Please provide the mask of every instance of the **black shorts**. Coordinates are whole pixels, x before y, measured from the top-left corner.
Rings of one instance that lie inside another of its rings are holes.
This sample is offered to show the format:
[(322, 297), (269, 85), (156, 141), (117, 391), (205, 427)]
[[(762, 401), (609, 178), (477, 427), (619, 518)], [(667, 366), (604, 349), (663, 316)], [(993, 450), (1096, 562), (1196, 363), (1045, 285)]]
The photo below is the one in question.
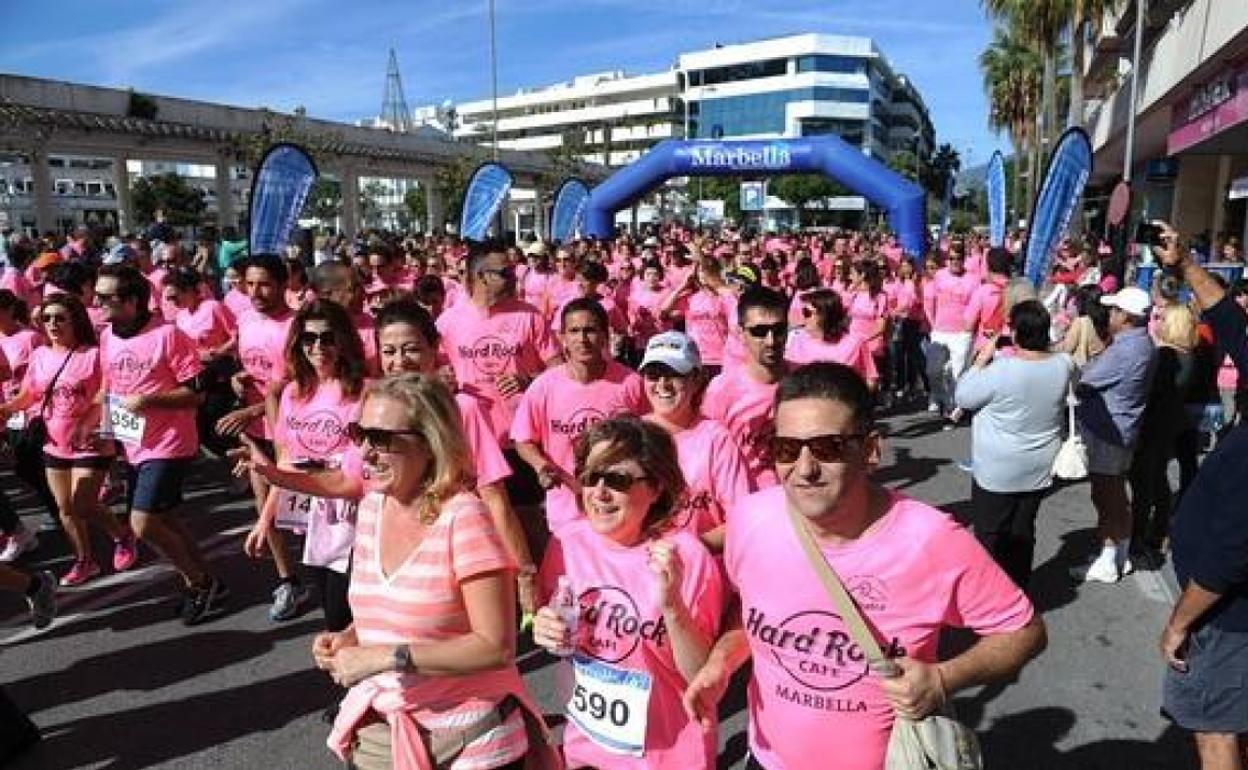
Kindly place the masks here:
[(114, 460), (114, 456), (94, 455), (85, 457), (69, 458), (63, 458), (51, 455), (44, 451), (43, 456), (44, 468), (55, 470), (65, 470), (82, 468), (100, 470), (106, 470), (110, 468)]
[(1167, 667), (1163, 685), (1162, 714), (1181, 727), (1194, 732), (1248, 734), (1248, 631), (1228, 631), (1209, 624), (1189, 635), (1186, 659), (1189, 670), (1184, 674)]
[(127, 482), (128, 510), (152, 514), (166, 513), (178, 506), (183, 501), (183, 483), (194, 458), (178, 458), (148, 460), (129, 467)]
[(505, 488), (512, 505), (521, 506), (539, 505), (545, 501), (546, 492), (542, 487), (536, 473), (528, 463), (522, 459), (514, 447), (504, 448), (503, 453), (512, 472), (504, 481)]

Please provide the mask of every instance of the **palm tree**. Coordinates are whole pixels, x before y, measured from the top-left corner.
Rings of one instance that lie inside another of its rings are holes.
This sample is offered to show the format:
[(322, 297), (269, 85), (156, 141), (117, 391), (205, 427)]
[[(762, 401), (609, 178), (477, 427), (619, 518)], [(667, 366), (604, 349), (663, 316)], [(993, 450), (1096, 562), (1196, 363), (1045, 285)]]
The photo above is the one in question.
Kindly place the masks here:
[[(1021, 170), (1024, 156), (1034, 164), (1035, 154), (1032, 150), (1036, 145), (1036, 116), (1040, 100), (1043, 65), (1042, 57), (1013, 30), (998, 24), (991, 45), (980, 55), (979, 64), (990, 103), (989, 126), (996, 131), (1006, 131), (1013, 147), (1016, 168)], [(1026, 189), (1021, 186), (1022, 173), (1015, 173), (1012, 207), (1016, 213), (1030, 215), (1026, 209), (1032, 200), (1036, 174), (1033, 164)]]
[(983, 6), (993, 17), (1005, 22), (1023, 38), (1029, 42), (1043, 57), (1043, 81), (1040, 141), (1036, 149), (1052, 144), (1058, 134), (1056, 102), (1057, 60), (1058, 48), (1072, 17), (1074, 0), (981, 0)]
[(1073, 0), (1071, 22), (1071, 49), (1072, 61), (1070, 85), (1070, 107), (1067, 126), (1082, 126), (1084, 121), (1084, 44), (1088, 27), (1093, 24), (1099, 24), (1106, 14), (1117, 12), (1126, 0)]

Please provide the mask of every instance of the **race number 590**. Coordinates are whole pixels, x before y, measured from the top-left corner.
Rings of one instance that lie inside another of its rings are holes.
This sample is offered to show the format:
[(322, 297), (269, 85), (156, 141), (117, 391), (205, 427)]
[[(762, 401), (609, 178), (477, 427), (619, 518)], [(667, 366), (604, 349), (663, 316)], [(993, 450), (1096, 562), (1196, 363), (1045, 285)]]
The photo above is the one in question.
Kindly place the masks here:
[(619, 667), (579, 655), (573, 658), (575, 681), (567, 706), (568, 717), (591, 741), (612, 752), (634, 756), (644, 755), (649, 703), (652, 687), (652, 678), (648, 673)]

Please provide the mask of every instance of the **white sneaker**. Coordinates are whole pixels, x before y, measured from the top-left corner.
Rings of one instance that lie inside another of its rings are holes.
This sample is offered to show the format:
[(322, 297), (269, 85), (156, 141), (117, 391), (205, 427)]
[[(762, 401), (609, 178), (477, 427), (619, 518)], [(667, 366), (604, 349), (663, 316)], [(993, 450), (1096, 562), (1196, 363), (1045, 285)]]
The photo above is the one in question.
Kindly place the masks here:
[(1098, 582), (1110, 584), (1117, 583), (1121, 578), (1121, 574), (1114, 560), (1110, 559), (1108, 560), (1099, 558), (1088, 567), (1084, 578), (1085, 582)]
[(38, 547), (39, 540), (37, 534), (24, 526), (20, 526), (13, 534), (5, 539), (3, 547), (0, 551), (0, 563), (12, 563), (22, 556)]
[(1125, 560), (1120, 569), (1120, 574), (1122, 577), (1126, 577), (1134, 572), (1134, 566), (1132, 560), (1128, 558)]

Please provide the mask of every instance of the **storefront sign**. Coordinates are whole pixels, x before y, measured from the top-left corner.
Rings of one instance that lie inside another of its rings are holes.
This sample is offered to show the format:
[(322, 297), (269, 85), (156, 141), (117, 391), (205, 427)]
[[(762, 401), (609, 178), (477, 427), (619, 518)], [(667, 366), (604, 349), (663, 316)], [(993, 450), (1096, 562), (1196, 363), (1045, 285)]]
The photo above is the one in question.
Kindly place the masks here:
[(1168, 139), (1168, 154), (1174, 155), (1208, 139), (1226, 129), (1248, 120), (1248, 61), (1228, 68), (1210, 80), (1194, 89), (1172, 111), (1172, 127)]

